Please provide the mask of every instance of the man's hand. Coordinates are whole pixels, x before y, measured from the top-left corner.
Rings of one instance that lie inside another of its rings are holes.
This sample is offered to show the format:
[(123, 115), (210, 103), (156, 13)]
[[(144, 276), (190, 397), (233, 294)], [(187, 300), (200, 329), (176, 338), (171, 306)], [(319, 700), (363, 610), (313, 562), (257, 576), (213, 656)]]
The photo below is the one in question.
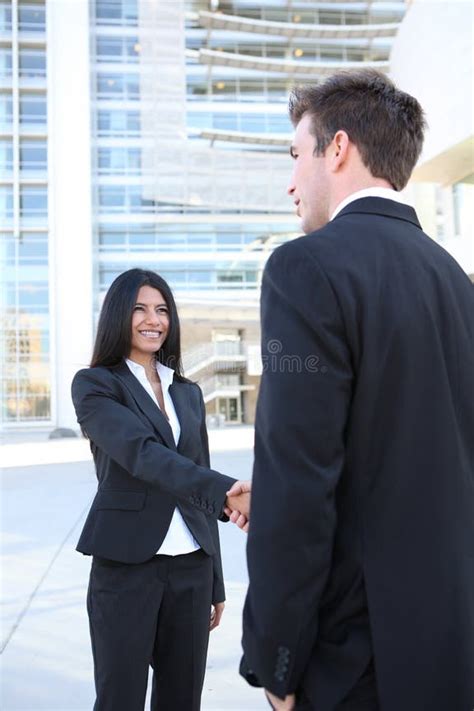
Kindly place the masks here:
[(292, 711), (295, 707), (295, 695), (293, 694), (286, 696), (285, 700), (280, 699), (267, 690), (265, 690), (268, 699), (272, 706), (275, 711)]
[(224, 611), (225, 603), (221, 601), (220, 603), (216, 603), (212, 605), (211, 609), (210, 622), (210, 631), (214, 630), (220, 623), (221, 618)]
[(226, 506), (224, 510), (229, 517), (231, 521), (246, 532), (248, 532), (248, 527), (250, 508), (250, 502), (251, 480), (247, 481), (237, 481), (227, 493)]

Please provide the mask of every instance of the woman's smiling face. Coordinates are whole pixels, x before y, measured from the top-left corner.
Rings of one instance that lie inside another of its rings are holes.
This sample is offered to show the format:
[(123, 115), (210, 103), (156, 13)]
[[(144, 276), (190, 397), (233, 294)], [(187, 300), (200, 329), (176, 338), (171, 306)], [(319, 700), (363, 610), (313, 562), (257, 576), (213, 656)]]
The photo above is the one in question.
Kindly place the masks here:
[(142, 286), (138, 293), (132, 316), (131, 350), (129, 355), (129, 359), (140, 361), (145, 356), (150, 356), (159, 351), (167, 338), (169, 326), (169, 311), (165, 300), (160, 291), (150, 286)]

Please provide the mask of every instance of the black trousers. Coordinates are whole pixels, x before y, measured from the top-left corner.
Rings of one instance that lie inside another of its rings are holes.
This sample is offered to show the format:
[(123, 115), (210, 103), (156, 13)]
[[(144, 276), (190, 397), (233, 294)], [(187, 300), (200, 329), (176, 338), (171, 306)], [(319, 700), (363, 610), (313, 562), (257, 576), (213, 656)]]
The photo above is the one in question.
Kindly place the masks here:
[(94, 665), (96, 696), (94, 711), (143, 711), (146, 695), (149, 666), (153, 667), (152, 711), (199, 711), (207, 654), (213, 581), (213, 566), (211, 558), (201, 550), (186, 555), (172, 556), (157, 555), (145, 563), (134, 565), (118, 563), (94, 557), (92, 564), (87, 600)]

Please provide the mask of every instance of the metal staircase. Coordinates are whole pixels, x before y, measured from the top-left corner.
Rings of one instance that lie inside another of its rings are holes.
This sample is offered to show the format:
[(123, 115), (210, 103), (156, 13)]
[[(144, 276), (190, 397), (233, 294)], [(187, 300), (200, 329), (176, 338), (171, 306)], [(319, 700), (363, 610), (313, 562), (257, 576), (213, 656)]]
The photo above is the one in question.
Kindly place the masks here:
[(207, 403), (218, 397), (237, 397), (242, 392), (254, 389), (254, 385), (240, 384), (240, 376), (246, 369), (248, 358), (248, 343), (242, 341), (234, 342), (218, 341), (199, 345), (183, 353), (183, 364), (186, 377), (196, 379), (199, 383), (203, 392), (204, 401)]

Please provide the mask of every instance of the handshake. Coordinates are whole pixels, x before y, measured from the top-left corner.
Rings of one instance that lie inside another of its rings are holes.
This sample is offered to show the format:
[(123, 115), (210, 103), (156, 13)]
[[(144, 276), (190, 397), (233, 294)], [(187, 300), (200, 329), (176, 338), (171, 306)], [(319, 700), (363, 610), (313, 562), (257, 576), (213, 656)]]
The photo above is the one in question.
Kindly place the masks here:
[(227, 493), (224, 511), (231, 521), (244, 531), (248, 533), (250, 514), (250, 502), (251, 480), (243, 481), (237, 480)]

